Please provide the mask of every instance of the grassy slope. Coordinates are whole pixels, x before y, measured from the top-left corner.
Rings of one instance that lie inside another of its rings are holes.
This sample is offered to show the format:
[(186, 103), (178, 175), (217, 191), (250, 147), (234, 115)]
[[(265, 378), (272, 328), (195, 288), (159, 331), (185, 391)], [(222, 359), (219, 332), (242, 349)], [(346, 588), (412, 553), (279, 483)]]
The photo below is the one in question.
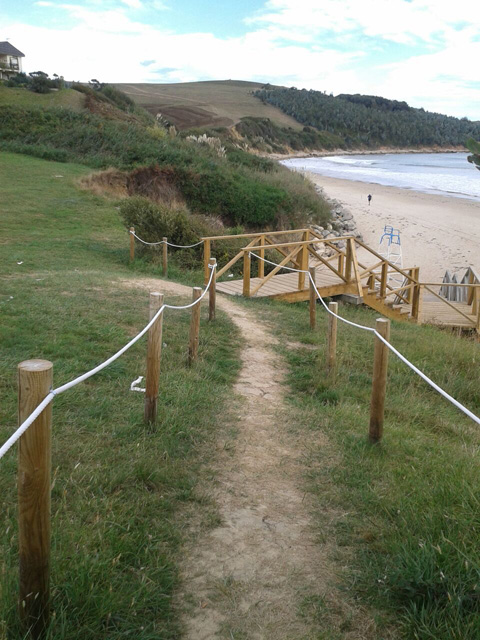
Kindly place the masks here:
[(275, 107), (265, 104), (250, 94), (254, 91), (261, 88), (262, 84), (230, 80), (226, 81), (214, 81), (166, 84), (115, 84), (116, 87), (154, 114), (161, 112), (180, 129), (201, 126), (209, 127), (216, 126), (231, 126), (246, 116), (268, 118), (278, 125), (299, 130), (303, 128), (296, 120)]
[(84, 95), (72, 89), (65, 89), (57, 91), (52, 91), (47, 94), (38, 94), (23, 88), (11, 88), (0, 85), (0, 107), (6, 105), (13, 105), (21, 107), (31, 107), (35, 106), (50, 107), (65, 107), (78, 112), (84, 109), (85, 95)]
[[(221, 313), (215, 326), (208, 326), (203, 309), (199, 364), (189, 369), (185, 366), (189, 318), (188, 312), (167, 312), (164, 324), (164, 347), (158, 427), (150, 430), (143, 425), (143, 395), (128, 391), (131, 380), (144, 373), (145, 340), (97, 376), (58, 397), (54, 403), (52, 535), (52, 575), (54, 616), (49, 639), (133, 638), (178, 638), (177, 622), (172, 613), (171, 598), (177, 579), (175, 564), (188, 505), (201, 500), (205, 526), (217, 517), (214, 509), (195, 488), (208, 457), (206, 449), (215, 432), (226, 392), (237, 371), (237, 341), (234, 327)], [(16, 424), (16, 364), (25, 358), (45, 358), (54, 361), (54, 382), (58, 386), (99, 363), (123, 345), (144, 326), (148, 315), (148, 292), (137, 288), (126, 288), (118, 282), (134, 275), (127, 265), (127, 240), (113, 203), (75, 189), (74, 181), (88, 170), (75, 164), (58, 164), (10, 154), (0, 154), (1, 191), (0, 235), (2, 239), (2, 284), (0, 298), (0, 340), (2, 347), (0, 378), (2, 405), (0, 440), (4, 441)], [(16, 598), (18, 581), (16, 518), (16, 451), (11, 451), (0, 463), (2, 519), (0, 550), (0, 637), (15, 640), (22, 637), (17, 626)], [(168, 296), (168, 301), (178, 304), (179, 300)]]
[[(289, 379), (295, 429), (310, 442), (306, 476), (309, 488), (318, 498), (317, 522), (319, 538), (332, 542), (345, 551), (334, 559), (343, 567), (342, 583), (352, 595), (386, 611), (388, 617), (402, 628), (405, 639), (472, 640), (480, 638), (480, 552), (478, 544), (480, 525), (480, 434), (476, 425), (430, 388), (394, 356), (390, 355), (384, 442), (379, 447), (367, 444), (373, 353), (372, 335), (339, 323), (337, 379), (328, 378), (325, 371), (326, 314), (319, 311), (318, 331), (309, 331), (307, 305), (256, 304), (267, 320), (282, 328), (282, 340), (316, 346), (315, 350), (281, 348), (289, 364)], [(391, 341), (400, 351), (467, 407), (480, 415), (479, 344), (433, 328), (393, 323)], [(341, 305), (339, 313), (356, 322), (373, 327), (376, 313)], [(320, 602), (315, 614), (329, 627), (329, 610)], [(315, 444), (319, 431), (329, 439), (329, 446)], [(329, 513), (341, 514), (332, 525)]]

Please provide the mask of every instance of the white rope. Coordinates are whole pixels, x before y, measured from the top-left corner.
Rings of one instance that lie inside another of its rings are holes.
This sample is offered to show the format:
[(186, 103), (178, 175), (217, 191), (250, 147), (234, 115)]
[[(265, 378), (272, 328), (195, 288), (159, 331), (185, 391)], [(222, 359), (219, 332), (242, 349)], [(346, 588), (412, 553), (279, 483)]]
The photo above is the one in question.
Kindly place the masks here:
[(179, 310), (187, 309), (199, 304), (209, 289), (212, 281), (216, 264), (212, 265), (208, 265), (211, 271), (209, 280), (207, 286), (199, 297), (188, 305), (178, 306), (163, 304), (150, 321), (135, 337), (112, 356), (96, 367), (65, 384), (50, 391), (44, 399), (32, 413), (18, 428), (3, 445), (0, 449), (0, 460), (34, 421), (48, 404), (52, 401), (55, 396), (64, 392), (91, 377), (105, 368), (117, 359), (139, 340), (140, 340), (156, 321), (165, 308)]
[[(434, 389), (475, 422), (480, 425), (480, 418), (468, 409), (445, 391), (414, 365), (373, 328), (362, 325), (352, 322), (333, 312), (327, 305), (320, 294), (312, 277), (309, 271), (296, 269), (287, 267), (280, 267), (288, 270), (307, 274), (320, 301), (328, 313), (339, 319), (344, 323), (359, 329), (371, 332), (376, 336), (402, 361)], [(265, 259), (251, 252), (249, 254), (272, 265), (279, 266), (278, 264)]]
[(178, 248), (192, 248), (198, 246), (203, 243), (203, 240), (191, 245), (176, 245), (163, 240), (158, 242), (149, 242), (145, 241), (136, 235), (132, 230), (128, 232), (132, 235), (139, 241), (146, 245), (152, 246), (156, 246), (162, 244), (166, 244), (171, 247)]

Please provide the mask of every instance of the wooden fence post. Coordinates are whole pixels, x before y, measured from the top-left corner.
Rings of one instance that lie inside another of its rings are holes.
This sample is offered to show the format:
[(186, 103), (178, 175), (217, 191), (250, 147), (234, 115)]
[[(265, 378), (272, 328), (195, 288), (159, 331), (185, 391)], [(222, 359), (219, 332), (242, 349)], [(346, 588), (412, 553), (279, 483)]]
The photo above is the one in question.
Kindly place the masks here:
[(163, 276), (167, 278), (168, 272), (168, 249), (167, 238), (163, 236), (162, 241), (163, 239), (162, 254), (162, 268)]
[(337, 269), (341, 275), (344, 275), (344, 266), (345, 254), (341, 253), (338, 256), (338, 267)]
[[(264, 276), (265, 261), (264, 263), (265, 253), (265, 249), (261, 248), (259, 254), (261, 259), (258, 260), (258, 277), (262, 279), (266, 276)], [(264, 247), (265, 243), (265, 234), (260, 235), (260, 246)]]
[(130, 240), (130, 262), (131, 264), (134, 260), (135, 256), (135, 239), (133, 234), (135, 233), (135, 229), (134, 227), (130, 227), (130, 234), (129, 232)]
[[(263, 260), (265, 259), (265, 249), (260, 249), (260, 258), (263, 258), (262, 259), (258, 261), (258, 277), (263, 279), (265, 276), (265, 264)], [(265, 246), (265, 234), (260, 235), (260, 246), (263, 247)]]
[(251, 258), (249, 250), (244, 251), (243, 262), (243, 297), (250, 297), (250, 284), (251, 262)]
[[(189, 341), (188, 364), (191, 365), (196, 360), (198, 353), (198, 348), (199, 338), (201, 301), (192, 307), (192, 311), (190, 327)], [(192, 294), (192, 301), (198, 300), (203, 290), (200, 287), (194, 287)]]
[(412, 307), (411, 314), (418, 324), (421, 324), (422, 297), (423, 292), (423, 288), (421, 284), (415, 284), (413, 288), (413, 294)]
[[(146, 373), (146, 385), (144, 409), (144, 419), (146, 423), (154, 423), (157, 415), (157, 406), (159, 389), (160, 367), (162, 343), (163, 317), (163, 311), (148, 331), (147, 350)], [(163, 304), (164, 297), (163, 294), (156, 292), (150, 292), (150, 302), (149, 313), (150, 321), (154, 317)]]
[[(29, 629), (33, 640), (41, 638), (50, 620), (50, 548), (51, 526), (50, 522), (51, 486), (51, 444), (52, 406), (50, 403), (19, 439), (18, 482), (19, 563), (20, 575), (19, 610), (25, 629)], [(20, 424), (34, 411), (52, 388), (53, 363), (43, 360), (28, 360), (18, 364), (18, 420)]]
[[(300, 250), (299, 254), (300, 260), (300, 268), (301, 270), (298, 274), (298, 290), (301, 291), (305, 288), (305, 274), (304, 272), (308, 270), (309, 258), (308, 249), (308, 245), (304, 244)], [(302, 233), (302, 242), (310, 240), (310, 233), (308, 230)]]
[(209, 321), (215, 320), (216, 308), (216, 262), (215, 258), (210, 258), (209, 263), (213, 272), (212, 278), (209, 291)]
[(317, 297), (316, 292), (314, 287), (316, 275), (316, 271), (315, 267), (310, 267), (309, 270), (310, 275), (309, 282), (309, 290), (310, 294), (309, 301), (310, 323), (310, 328), (313, 330), (316, 326), (316, 307)]
[[(327, 349), (327, 368), (329, 373), (335, 372), (336, 360), (337, 326), (337, 317), (336, 317), (329, 313), (328, 316), (328, 326)], [(338, 302), (329, 302), (329, 310), (338, 315)]]
[[(374, 366), (372, 382), (372, 390), (370, 415), (369, 438), (371, 442), (375, 443), (380, 441), (383, 435), (384, 412), (388, 362), (388, 347), (375, 335), (374, 358)], [(376, 319), (376, 331), (389, 342), (390, 334), (390, 320), (384, 318)]]
[(352, 252), (352, 245), (351, 238), (348, 238), (346, 242), (345, 268), (344, 276), (347, 283), (350, 283), (351, 279), (352, 265), (352, 261), (353, 257)]
[(388, 264), (386, 261), (382, 263), (381, 268), (381, 274), (380, 289), (379, 294), (382, 299), (385, 299), (388, 281)]
[(209, 266), (208, 268), (211, 252), (211, 241), (207, 239), (203, 241), (204, 249), (204, 284), (207, 284), (209, 279), (210, 273)]

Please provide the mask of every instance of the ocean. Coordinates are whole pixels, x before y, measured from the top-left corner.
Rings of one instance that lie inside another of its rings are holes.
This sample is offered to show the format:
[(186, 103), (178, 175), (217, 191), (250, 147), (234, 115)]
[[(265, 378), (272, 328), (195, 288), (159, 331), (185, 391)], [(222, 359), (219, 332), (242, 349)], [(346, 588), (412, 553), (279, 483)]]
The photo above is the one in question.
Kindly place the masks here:
[(342, 155), (317, 158), (299, 158), (284, 160), (282, 164), (292, 169), (311, 172), (330, 177), (384, 185), (449, 196), (480, 200), (480, 171), (467, 161), (467, 153), (407, 153), (403, 154)]

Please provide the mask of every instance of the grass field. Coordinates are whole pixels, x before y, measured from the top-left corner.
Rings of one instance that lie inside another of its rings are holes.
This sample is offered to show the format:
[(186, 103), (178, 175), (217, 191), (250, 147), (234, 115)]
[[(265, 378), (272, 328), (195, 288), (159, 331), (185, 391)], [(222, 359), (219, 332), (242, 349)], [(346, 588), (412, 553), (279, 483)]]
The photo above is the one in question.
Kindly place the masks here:
[(118, 84), (114, 85), (154, 115), (160, 112), (180, 130), (195, 127), (229, 127), (239, 122), (240, 118), (248, 116), (267, 118), (279, 126), (292, 128), (298, 132), (304, 128), (296, 120), (275, 107), (265, 104), (250, 94), (263, 86), (259, 83), (226, 80), (185, 83), (163, 84)]
[(0, 85), (0, 107), (6, 105), (14, 105), (20, 107), (30, 107), (34, 106), (51, 107), (63, 107), (71, 109), (78, 112), (84, 108), (85, 96), (77, 91), (70, 89), (66, 89), (55, 91), (51, 91), (46, 94), (41, 94), (35, 93), (24, 88), (11, 88)]
[[(305, 442), (306, 485), (317, 501), (316, 524), (319, 541), (328, 541), (335, 549), (340, 583), (350, 596), (384, 612), (385, 620), (399, 627), (403, 638), (423, 640), (480, 639), (480, 549), (477, 541), (480, 529), (480, 436), (478, 427), (428, 386), (390, 353), (384, 440), (380, 445), (370, 445), (367, 440), (373, 357), (373, 336), (339, 323), (337, 377), (326, 374), (326, 314), (319, 309), (318, 329), (310, 331), (307, 304), (255, 303), (264, 320), (282, 327), (282, 352), (288, 362), (292, 428)], [(431, 327), (392, 323), (391, 342), (416, 365), (474, 413), (480, 415), (479, 343)], [(357, 323), (374, 326), (376, 313), (342, 304), (340, 314)], [(339, 638), (327, 633), (332, 610), (325, 601), (309, 608), (325, 622), (325, 638)]]
[[(308, 305), (239, 300), (279, 337), (289, 376), (285, 391), (291, 406), (290, 426), (303, 450), (306, 489), (314, 496), (314, 527), (319, 544), (329, 542), (340, 585), (352, 599), (378, 611), (378, 629), (396, 628), (407, 640), (477, 640), (480, 636), (480, 504), (479, 429), (390, 354), (384, 440), (374, 447), (367, 442), (373, 349), (371, 334), (339, 325), (337, 376), (325, 372), (326, 317), (320, 310), (317, 331), (308, 329)], [(201, 514), (200, 529), (218, 524), (218, 509), (204, 491), (215, 441), (226, 412), (226, 400), (238, 371), (240, 341), (233, 325), (221, 312), (215, 325), (208, 325), (203, 314), (199, 362), (190, 369), (185, 366), (189, 315), (170, 312), (165, 317), (159, 420), (155, 429), (143, 425), (143, 396), (129, 391), (130, 382), (144, 372), (145, 342), (140, 342), (108, 369), (55, 399), (53, 411), (52, 593), (53, 617), (47, 640), (174, 639), (182, 634), (172, 602), (178, 584), (177, 563), (191, 514)], [(3, 153), (0, 157), (0, 233), (3, 259), (0, 317), (2, 415), (0, 441), (4, 442), (16, 425), (16, 364), (28, 358), (52, 359), (56, 386), (102, 362), (144, 327), (148, 313), (148, 292), (131, 285), (138, 277), (158, 275), (158, 266), (139, 259), (133, 268), (127, 264), (128, 241), (114, 202), (78, 189), (75, 181), (89, 171), (86, 167)], [(479, 344), (435, 328), (393, 323), (391, 343), (474, 413), (480, 413)], [(16, 520), (16, 454), (11, 451), (0, 463), (3, 521), (0, 530), (0, 639), (22, 639), (17, 616), (18, 562)], [(333, 624), (334, 607), (314, 594), (305, 593), (302, 613), (323, 627), (322, 640), (352, 639), (346, 618), (339, 633)], [(341, 315), (372, 327), (377, 315), (365, 309), (341, 306)], [(198, 285), (202, 274), (181, 272), (172, 260), (171, 276)]]
[[(201, 526), (208, 527), (217, 517), (215, 508), (203, 494), (198, 481), (208, 473), (208, 460), (225, 399), (238, 368), (236, 330), (221, 312), (214, 326), (208, 323), (203, 309), (199, 360), (191, 369), (186, 366), (189, 323), (189, 312), (165, 313), (159, 415), (156, 428), (143, 425), (143, 394), (129, 392), (130, 382), (145, 371), (145, 341), (141, 341), (103, 372), (55, 399), (53, 409), (52, 578), (52, 621), (48, 639), (178, 638), (178, 622), (172, 610), (172, 595), (177, 583), (176, 561), (191, 506), (201, 504)], [(0, 339), (2, 346), (0, 377), (2, 405), (0, 440), (5, 441), (16, 425), (16, 365), (28, 358), (46, 358), (54, 362), (54, 383), (57, 387), (103, 361), (136, 334), (148, 320), (148, 291), (121, 283), (139, 276), (128, 267), (128, 242), (114, 203), (76, 189), (74, 181), (89, 170), (75, 164), (59, 164), (11, 154), (0, 154), (1, 191), (2, 284), (0, 296)], [(17, 613), (18, 569), (16, 510), (16, 451), (11, 451), (0, 462), (2, 518), (0, 556), (0, 638), (22, 639)], [(168, 295), (167, 301), (174, 304), (185, 301)]]

